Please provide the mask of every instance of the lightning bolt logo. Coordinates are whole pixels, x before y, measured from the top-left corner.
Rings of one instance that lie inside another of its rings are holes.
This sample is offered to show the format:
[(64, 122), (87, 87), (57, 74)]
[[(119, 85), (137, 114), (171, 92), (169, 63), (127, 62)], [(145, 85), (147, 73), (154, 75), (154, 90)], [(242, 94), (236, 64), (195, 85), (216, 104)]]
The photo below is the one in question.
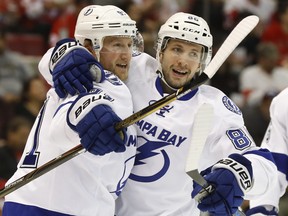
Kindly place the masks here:
[[(164, 149), (158, 150), (159, 149), (169, 145), (171, 145), (171, 143), (155, 141), (152, 141), (146, 140), (146, 142), (141, 146), (137, 149), (138, 152), (135, 159), (134, 166), (144, 165), (145, 167), (146, 162), (143, 161), (148, 159), (159, 155), (162, 155), (163, 161), (163, 165), (161, 169), (157, 172), (149, 176), (142, 176), (131, 173), (129, 177), (131, 179), (135, 181), (144, 182), (152, 182), (157, 180), (161, 178), (167, 171), (170, 165), (170, 160), (167, 153), (166, 153)], [(145, 139), (144, 137), (141, 138)]]

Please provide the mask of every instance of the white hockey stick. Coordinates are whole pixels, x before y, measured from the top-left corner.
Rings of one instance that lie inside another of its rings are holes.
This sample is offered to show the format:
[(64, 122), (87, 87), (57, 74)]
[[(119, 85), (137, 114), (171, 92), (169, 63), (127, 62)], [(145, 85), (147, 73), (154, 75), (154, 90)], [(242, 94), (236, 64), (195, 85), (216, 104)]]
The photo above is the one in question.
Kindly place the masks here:
[[(195, 198), (195, 200), (201, 202), (201, 200), (209, 194), (213, 192), (215, 188), (211, 185), (209, 185), (205, 178), (200, 174), (198, 170), (198, 166), (200, 159), (206, 140), (211, 129), (213, 124), (213, 109), (212, 105), (203, 103), (198, 110), (195, 116), (193, 125), (191, 143), (188, 154), (186, 162), (186, 166), (185, 170), (188, 175), (198, 184), (203, 187), (203, 190), (199, 192), (199, 193)], [(245, 214), (239, 210), (232, 216), (245, 216)]]
[(193, 178), (193, 180), (203, 187), (207, 184), (206, 180), (199, 174), (198, 169), (198, 164), (208, 135), (212, 127), (213, 122), (213, 117), (214, 111), (212, 105), (205, 103), (201, 105), (196, 114), (194, 119), (192, 132), (191, 143), (187, 157), (185, 170), (187, 174)]
[[(252, 15), (245, 18), (235, 27), (218, 50), (216, 54), (210, 63), (205, 70), (200, 76), (193, 80), (188, 84), (181, 88), (176, 92), (165, 97), (161, 99), (141, 110), (137, 112), (115, 125), (115, 130), (120, 130), (133, 124), (165, 106), (170, 103), (187, 94), (212, 78), (221, 65), (222, 65), (227, 58), (239, 44), (254, 28), (257, 24), (260, 19), (256, 16)], [(84, 151), (83, 146), (80, 144), (73, 148), (41, 166), (33, 171), (18, 179), (8, 185), (4, 188), (0, 190), (0, 198), (1, 198), (8, 194), (25, 185), (31, 181), (37, 178), (53, 169), (78, 155)]]

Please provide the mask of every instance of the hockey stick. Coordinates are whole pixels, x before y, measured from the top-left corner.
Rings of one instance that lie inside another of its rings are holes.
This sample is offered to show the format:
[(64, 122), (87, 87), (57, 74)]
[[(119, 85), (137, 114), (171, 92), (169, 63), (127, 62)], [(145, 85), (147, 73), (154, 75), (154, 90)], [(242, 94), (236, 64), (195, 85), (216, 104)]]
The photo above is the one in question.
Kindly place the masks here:
[[(233, 30), (229, 35), (220, 48), (210, 63), (202, 74), (198, 77), (188, 84), (181, 88), (176, 92), (167, 96), (139, 111), (115, 125), (115, 130), (120, 130), (131, 125), (179, 98), (187, 94), (193, 90), (213, 77), (216, 72), (219, 68), (233, 51), (239, 44), (252, 30), (257, 24), (259, 19), (257, 16), (248, 16), (241, 21)], [(66, 152), (46, 163), (41, 166), (33, 171), (16, 180), (0, 190), (0, 198), (1, 198), (8, 194), (25, 185), (31, 181), (37, 178), (85, 151), (80, 143), (79, 145)]]
[[(209, 104), (203, 103), (198, 110), (195, 116), (193, 125), (191, 141), (191, 145), (189, 149), (186, 164), (185, 170), (188, 175), (198, 184), (204, 188), (198, 194), (195, 198), (196, 201), (200, 201), (210, 193), (211, 193), (216, 189), (211, 185), (209, 185), (205, 178), (199, 173), (198, 168), (198, 164), (207, 138), (210, 131), (212, 127), (213, 121), (213, 107)], [(233, 216), (242, 216), (245, 214), (238, 210)]]

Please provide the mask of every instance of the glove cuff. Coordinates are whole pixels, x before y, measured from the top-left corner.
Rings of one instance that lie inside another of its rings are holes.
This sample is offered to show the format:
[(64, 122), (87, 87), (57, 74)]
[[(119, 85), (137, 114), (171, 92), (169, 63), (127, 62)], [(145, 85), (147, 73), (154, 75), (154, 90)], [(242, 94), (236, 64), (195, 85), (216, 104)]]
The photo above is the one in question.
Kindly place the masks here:
[(218, 169), (222, 168), (230, 170), (234, 175), (237, 180), (238, 184), (243, 192), (243, 193), (247, 192), (251, 189), (253, 184), (252, 179), (252, 168), (251, 163), (248, 159), (243, 156), (239, 154), (233, 154), (228, 157), (229, 158), (224, 158), (219, 161), (212, 167), (212, 171), (216, 169)]
[(75, 49), (83, 49), (89, 52), (89, 51), (78, 42), (72, 39), (63, 39), (57, 43), (52, 53), (51, 58), (49, 62), (49, 67), (50, 73), (52, 72), (56, 64), (62, 59), (70, 52)]

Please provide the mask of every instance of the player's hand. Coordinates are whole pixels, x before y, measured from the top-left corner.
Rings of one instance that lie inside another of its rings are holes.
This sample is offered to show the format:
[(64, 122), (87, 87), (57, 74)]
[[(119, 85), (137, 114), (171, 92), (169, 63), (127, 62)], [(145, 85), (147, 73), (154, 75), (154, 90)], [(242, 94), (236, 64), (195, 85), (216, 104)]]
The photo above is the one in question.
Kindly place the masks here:
[(67, 93), (71, 95), (88, 92), (93, 88), (93, 81), (99, 82), (103, 81), (105, 76), (104, 71), (101, 65), (95, 58), (86, 48), (82, 46), (73, 39), (61, 39), (56, 45), (52, 53), (49, 65), (49, 68), (53, 78), (53, 84), (56, 92), (59, 97), (62, 98), (66, 97)]
[(103, 155), (112, 152), (124, 152), (126, 148), (125, 145), (127, 138), (126, 129), (119, 132), (114, 129), (114, 125), (121, 120), (113, 111), (108, 105), (101, 104), (96, 106), (89, 112), (80, 121), (76, 126), (76, 130), (78, 133), (81, 140), (81, 143), (86, 150), (95, 155)]
[[(226, 158), (221, 160), (209, 169), (210, 170), (204, 177), (208, 183), (214, 186), (214, 191), (206, 196), (201, 200), (199, 201), (198, 208), (204, 212), (208, 211), (211, 215), (216, 216), (231, 215), (235, 213), (241, 205), (243, 201), (244, 192), (249, 190), (252, 186), (252, 171), (251, 162), (243, 156), (239, 154), (233, 154)], [(194, 182), (194, 188), (192, 192), (192, 198), (195, 198), (200, 191), (203, 190), (201, 186)]]
[(247, 215), (245, 216), (268, 216), (266, 215), (273, 216), (278, 216), (278, 213), (276, 208), (272, 206), (258, 206), (253, 208), (252, 208), (248, 210), (245, 214)]

